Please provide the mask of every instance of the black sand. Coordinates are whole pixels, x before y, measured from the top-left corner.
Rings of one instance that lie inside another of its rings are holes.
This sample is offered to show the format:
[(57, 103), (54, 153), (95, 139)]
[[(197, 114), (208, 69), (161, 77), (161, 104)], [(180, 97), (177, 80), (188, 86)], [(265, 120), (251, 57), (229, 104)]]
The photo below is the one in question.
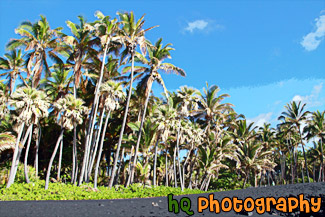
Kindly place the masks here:
[[(116, 200), (95, 200), (73, 201), (4, 201), (0, 202), (0, 217), (19, 217), (26, 216), (30, 217), (34, 216), (47, 217), (51, 216), (60, 217), (64, 216), (69, 217), (89, 216), (93, 217), (98, 216), (127, 217), (172, 216), (188, 216), (185, 212), (181, 211), (177, 215), (168, 211), (168, 201), (167, 197), (160, 197), (158, 198), (128, 199)], [(319, 212), (315, 213), (301, 213), (297, 211), (290, 213), (277, 212), (273, 206), (270, 213), (266, 213), (259, 215), (256, 211), (236, 213), (232, 211), (226, 213), (222, 212), (218, 214), (214, 213), (210, 213), (208, 209), (199, 214), (197, 211), (197, 200), (199, 196), (208, 197), (209, 194), (191, 195), (186, 196), (192, 200), (191, 208), (194, 212), (194, 216), (231, 216), (235, 217), (248, 216), (294, 216), (298, 217), (307, 216), (325, 216), (325, 183), (312, 183), (308, 184), (302, 184), (288, 185), (269, 187), (251, 188), (243, 190), (238, 190), (214, 193), (214, 198), (220, 200), (225, 197), (237, 197), (240, 199), (244, 199), (248, 197), (256, 198), (273, 196), (274, 198), (296, 196), (303, 193), (305, 198), (314, 197), (322, 197), (322, 206)], [(174, 196), (178, 201), (184, 196)]]

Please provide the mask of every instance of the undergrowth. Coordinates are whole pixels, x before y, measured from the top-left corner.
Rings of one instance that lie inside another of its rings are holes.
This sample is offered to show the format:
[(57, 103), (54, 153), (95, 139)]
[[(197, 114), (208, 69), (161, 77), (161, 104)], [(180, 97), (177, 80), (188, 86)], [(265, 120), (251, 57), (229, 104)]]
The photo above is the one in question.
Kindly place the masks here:
[(175, 195), (184, 195), (191, 194), (206, 193), (199, 190), (184, 189), (182, 192), (180, 188), (167, 187), (165, 186), (145, 187), (139, 184), (134, 184), (128, 187), (120, 186), (115, 186), (111, 189), (107, 187), (103, 186), (98, 187), (98, 189), (93, 189), (90, 184), (81, 186), (79, 187), (71, 184), (57, 183), (50, 183), (48, 191), (44, 189), (45, 181), (41, 180), (36, 182), (27, 184), (28, 183), (15, 183), (8, 189), (3, 185), (0, 186), (0, 201), (27, 200), (89, 200), (112, 199), (139, 198), (155, 197), (166, 196), (171, 193)]

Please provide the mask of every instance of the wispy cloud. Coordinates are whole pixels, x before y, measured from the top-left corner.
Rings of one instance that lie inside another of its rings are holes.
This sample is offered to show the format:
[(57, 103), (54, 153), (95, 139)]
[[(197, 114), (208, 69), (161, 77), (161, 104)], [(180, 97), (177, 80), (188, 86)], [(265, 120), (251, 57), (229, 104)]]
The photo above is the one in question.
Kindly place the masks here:
[(310, 95), (303, 96), (299, 95), (295, 95), (292, 100), (297, 102), (301, 101), (302, 103), (306, 103), (306, 106), (309, 107), (321, 106), (323, 104), (321, 99), (319, 99), (319, 95), (323, 87), (323, 83), (321, 83), (319, 84), (314, 86), (312, 91)]
[(208, 22), (203, 20), (197, 20), (193, 22), (189, 22), (187, 28), (186, 26), (185, 30), (190, 32), (192, 33), (194, 30), (198, 29), (196, 30), (203, 30), (208, 26)]
[(301, 40), (301, 45), (308, 51), (312, 51), (316, 49), (324, 38), (325, 36), (325, 15), (321, 15), (320, 17), (315, 19), (316, 25), (316, 30), (313, 32), (311, 32), (305, 36), (304, 35), (302, 42)]
[(184, 32), (188, 32), (192, 33), (198, 31), (205, 32), (209, 32), (212, 30), (218, 29), (220, 30), (224, 29), (224, 26), (219, 24), (216, 24), (215, 21), (211, 20), (207, 20), (199, 19), (192, 22), (187, 22), (186, 26), (183, 30)]

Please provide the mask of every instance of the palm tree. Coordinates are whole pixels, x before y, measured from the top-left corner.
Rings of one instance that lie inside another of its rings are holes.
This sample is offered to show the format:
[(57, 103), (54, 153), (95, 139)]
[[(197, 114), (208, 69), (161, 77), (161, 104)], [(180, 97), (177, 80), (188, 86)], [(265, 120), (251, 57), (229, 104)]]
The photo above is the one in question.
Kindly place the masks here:
[[(96, 118), (97, 114), (99, 99), (99, 94), (104, 74), (105, 65), (106, 57), (110, 47), (117, 54), (119, 50), (117, 46), (115, 46), (118, 42), (119, 37), (116, 35), (118, 24), (116, 19), (110, 20), (110, 17), (103, 15), (100, 11), (96, 11), (95, 16), (100, 20), (94, 23), (95, 28), (96, 36), (99, 37), (101, 44), (104, 48), (103, 61), (102, 59), (100, 73), (96, 87), (94, 101), (92, 110), (90, 115), (89, 128), (86, 139), (85, 149), (85, 153), (84, 157), (83, 164), (80, 176), (79, 185), (83, 180), (83, 175), (92, 172), (88, 170), (87, 165), (90, 157), (89, 155), (90, 147), (92, 143), (92, 137)], [(88, 176), (86, 180), (90, 177)]]
[(14, 150), (15, 148), (15, 143), (16, 139), (14, 135), (13, 136), (10, 132), (6, 132), (4, 133), (0, 133), (0, 154), (1, 156), (1, 152), (5, 151), (6, 150), (11, 150), (9, 149)]
[(307, 138), (308, 140), (316, 136), (317, 137), (318, 137), (320, 142), (319, 145), (321, 152), (321, 168), (322, 180), (325, 181), (324, 162), (323, 157), (324, 153), (323, 151), (323, 147), (322, 142), (323, 144), (323, 138), (325, 134), (325, 111), (322, 112), (318, 111), (317, 111), (312, 113), (311, 119), (307, 121), (307, 126), (305, 126), (304, 131), (304, 133), (307, 133)]
[(155, 27), (153, 27), (143, 30), (142, 28), (144, 24), (144, 15), (137, 21), (135, 21), (133, 12), (129, 13), (118, 13), (121, 21), (122, 27), (119, 29), (118, 34), (122, 43), (125, 47), (125, 50), (121, 54), (121, 61), (123, 62), (125, 58), (129, 55), (131, 55), (131, 75), (127, 101), (124, 114), (123, 122), (122, 122), (120, 134), (115, 156), (114, 161), (112, 172), (109, 184), (110, 189), (112, 187), (115, 176), (117, 163), (120, 149), (122, 141), (127, 118), (130, 100), (132, 92), (133, 77), (134, 71), (134, 58), (136, 50), (137, 45), (139, 45), (143, 54), (146, 52), (146, 45), (144, 36), (146, 32)]
[(287, 125), (291, 128), (295, 128), (299, 134), (303, 152), (305, 163), (305, 167), (308, 180), (308, 184), (310, 181), (308, 169), (308, 165), (304, 146), (305, 146), (304, 142), (303, 142), (301, 125), (302, 123), (303, 122), (307, 120), (307, 115), (310, 113), (307, 111), (303, 112), (304, 108), (307, 104), (303, 104), (301, 107), (301, 102), (298, 103), (298, 104), (294, 101), (293, 101), (285, 106), (286, 110), (287, 111), (281, 113), (283, 114), (278, 118), (284, 122), (281, 124)]
[(253, 172), (254, 176), (255, 187), (257, 187), (257, 173), (261, 172), (263, 170), (273, 171), (275, 164), (267, 158), (267, 157), (273, 153), (270, 151), (263, 151), (263, 147), (260, 143), (252, 141), (243, 144), (237, 150), (239, 155), (241, 171), (245, 177), (243, 185), (243, 189), (245, 186), (248, 178), (251, 171)]
[[(17, 121), (20, 125), (20, 129), (17, 137), (15, 149), (12, 161), (12, 164), (8, 183), (6, 184), (8, 189), (14, 181), (19, 161), (20, 156), (19, 144), (22, 133), (25, 125), (29, 126), (25, 138), (29, 135), (29, 140), (26, 148), (25, 159), (24, 166), (25, 164), (25, 170), (24, 168), (25, 173), (26, 181), (29, 182), (27, 171), (27, 159), (29, 147), (31, 142), (32, 132), (32, 128), (34, 124), (38, 124), (40, 119), (48, 116), (48, 112), (49, 104), (47, 100), (46, 95), (43, 91), (40, 91), (30, 87), (26, 87), (24, 88), (20, 88), (16, 90), (9, 101), (10, 106), (13, 106), (18, 114)], [(25, 142), (21, 145), (23, 146)]]
[(205, 129), (206, 134), (209, 135), (211, 126), (215, 121), (216, 118), (222, 116), (225, 112), (227, 110), (231, 109), (232, 104), (228, 103), (221, 103), (221, 101), (225, 98), (230, 96), (227, 94), (222, 94), (218, 97), (217, 95), (220, 90), (219, 86), (214, 85), (210, 87), (209, 88), (208, 83), (206, 83), (206, 90), (205, 88), (203, 89), (204, 93), (204, 95), (200, 92), (198, 93), (199, 97), (199, 108), (197, 112), (197, 117), (202, 119), (205, 123), (206, 128)]
[(1, 123), (9, 113), (8, 104), (7, 106), (9, 98), (5, 91), (5, 85), (1, 83), (0, 84), (0, 117)]
[(4, 54), (5, 58), (0, 57), (0, 70), (5, 70), (5, 72), (1, 74), (0, 73), (0, 78), (1, 76), (5, 76), (8, 81), (8, 85), (10, 93), (10, 95), (12, 95), (17, 77), (18, 75), (22, 81), (25, 82), (24, 78), (23, 78), (21, 73), (25, 71), (24, 65), (24, 61), (21, 50), (19, 48), (18, 52), (17, 50), (10, 51), (12, 52)]
[(31, 50), (31, 52), (27, 54), (27, 76), (33, 75), (32, 83), (32, 87), (37, 87), (41, 78), (43, 69), (44, 68), (47, 76), (51, 73), (48, 65), (47, 56), (57, 63), (62, 63), (62, 60), (57, 56), (56, 51), (59, 46), (59, 41), (56, 37), (61, 34), (60, 31), (62, 28), (51, 29), (49, 24), (46, 18), (41, 15), (41, 19), (37, 22), (33, 24), (28, 21), (23, 22), (15, 31), (18, 34), (23, 37), (20, 39), (14, 39), (10, 41), (7, 45), (7, 49), (12, 50), (18, 47), (25, 47), (26, 52), (27, 51)]
[(107, 113), (104, 128), (102, 134), (97, 161), (95, 169), (94, 184), (94, 188), (97, 188), (97, 180), (99, 165), (101, 158), (103, 147), (104, 140), (108, 123), (109, 118), (111, 112), (119, 108), (120, 104), (119, 105), (119, 101), (124, 100), (125, 96), (125, 95), (122, 88), (121, 83), (117, 83), (112, 81), (108, 81), (102, 85), (101, 88), (101, 94), (104, 100), (104, 102), (103, 115), (105, 112), (105, 110), (108, 110), (108, 115)]
[(48, 96), (51, 96), (53, 101), (57, 101), (60, 98), (65, 96), (69, 92), (69, 88), (72, 78), (69, 76), (70, 70), (63, 65), (57, 65), (57, 67), (56, 65), (51, 73), (51, 77), (47, 79), (42, 81), (41, 83), (44, 84), (44, 88)]
[[(130, 174), (131, 184), (133, 181), (134, 169), (136, 165), (137, 156), (140, 142), (141, 138), (142, 129), (145, 117), (149, 99), (153, 82), (156, 81), (163, 87), (167, 97), (167, 91), (163, 79), (159, 73), (160, 71), (167, 72), (173, 72), (178, 75), (185, 76), (185, 71), (169, 63), (162, 63), (167, 58), (171, 58), (169, 51), (174, 50), (171, 46), (171, 44), (168, 44), (163, 47), (162, 42), (162, 37), (155, 43), (154, 47), (151, 43), (148, 43), (148, 51), (149, 57), (148, 55), (149, 60), (145, 58), (142, 54), (136, 53), (137, 60), (146, 66), (141, 67), (141, 66), (137, 67), (136, 72), (140, 75), (136, 77), (142, 79), (138, 84), (138, 88), (140, 91), (145, 93), (146, 100), (145, 101), (140, 126), (138, 133), (138, 139), (136, 144), (135, 155), (133, 159), (133, 164), (131, 167), (131, 176)], [(124, 69), (124, 71), (130, 70), (130, 67)]]
[(45, 189), (48, 189), (50, 173), (53, 161), (55, 157), (58, 148), (63, 138), (64, 129), (71, 130), (78, 124), (82, 124), (83, 120), (83, 115), (87, 113), (88, 112), (88, 108), (82, 105), (85, 103), (80, 99), (76, 99), (75, 97), (69, 94), (64, 97), (65, 98), (61, 98), (56, 102), (54, 103), (54, 107), (59, 110), (58, 115), (57, 123), (61, 126), (61, 128), (60, 135), (58, 139), (52, 155), (50, 159), (50, 160), (47, 172), (46, 177)]

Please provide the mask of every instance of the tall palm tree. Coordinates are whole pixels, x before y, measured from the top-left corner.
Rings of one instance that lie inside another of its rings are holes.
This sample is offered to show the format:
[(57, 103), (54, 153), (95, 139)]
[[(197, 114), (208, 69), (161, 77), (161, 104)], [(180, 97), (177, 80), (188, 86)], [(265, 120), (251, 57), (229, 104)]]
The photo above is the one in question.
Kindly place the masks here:
[(47, 77), (50, 73), (47, 57), (49, 57), (57, 63), (63, 63), (56, 53), (59, 43), (59, 39), (57, 38), (61, 33), (62, 28), (51, 29), (46, 17), (41, 15), (41, 19), (37, 22), (33, 24), (28, 21), (23, 22), (15, 31), (18, 34), (23, 38), (17, 39), (12, 39), (7, 45), (7, 49), (12, 50), (18, 47), (25, 47), (25, 51), (30, 51), (27, 55), (27, 76), (33, 75), (32, 82), (32, 87), (37, 87), (41, 78), (43, 69), (45, 70)]
[[(80, 176), (79, 185), (83, 180), (84, 173), (88, 174), (92, 171), (88, 171), (87, 165), (90, 157), (89, 155), (90, 151), (90, 147), (92, 143), (92, 137), (98, 108), (99, 100), (99, 94), (104, 74), (105, 65), (106, 57), (107, 53), (114, 50), (117, 55), (119, 51), (119, 46), (117, 46), (119, 37), (117, 35), (118, 24), (116, 19), (110, 20), (110, 16), (104, 16), (100, 11), (96, 11), (95, 15), (99, 20), (93, 24), (95, 28), (95, 35), (99, 38), (104, 51), (103, 55), (103, 59), (101, 63), (101, 67), (99, 77), (96, 86), (93, 106), (90, 116), (88, 131), (86, 139), (84, 159)], [(110, 47), (110, 51), (109, 50)]]
[(27, 171), (27, 157), (32, 135), (32, 128), (34, 124), (38, 124), (40, 119), (48, 116), (48, 112), (49, 104), (47, 100), (46, 95), (43, 91), (40, 91), (30, 87), (21, 88), (17, 89), (12, 96), (9, 102), (10, 106), (13, 106), (18, 114), (17, 121), (19, 123), (20, 127), (16, 142), (15, 150), (13, 156), (11, 169), (8, 183), (6, 184), (8, 189), (14, 181), (19, 161), (21, 150), (20, 152), (19, 145), (20, 139), (25, 125), (28, 126), (28, 130), (27, 130), (25, 138), (29, 137), (30, 138), (26, 148), (25, 159), (25, 167), (24, 172), (25, 170), (26, 181), (29, 182)]
[(107, 113), (105, 122), (100, 143), (99, 151), (95, 168), (94, 183), (94, 188), (97, 188), (97, 181), (99, 165), (100, 164), (103, 147), (103, 145), (106, 133), (109, 117), (110, 119), (110, 113), (113, 111), (118, 109), (120, 105), (118, 101), (124, 100), (125, 96), (125, 92), (124, 94), (121, 84), (122, 83), (117, 83), (113, 81), (110, 80), (105, 83), (101, 86), (101, 94), (103, 98), (104, 102), (103, 112), (104, 114), (106, 109), (109, 112)]
[[(175, 50), (171, 47), (171, 44), (168, 44), (163, 47), (162, 42), (162, 37), (153, 45), (149, 42), (147, 47), (149, 60), (139, 53), (136, 53), (137, 60), (147, 66), (143, 66), (136, 67), (136, 71), (139, 75), (135, 78), (139, 79), (142, 78), (138, 84), (138, 89), (144, 93), (146, 99), (144, 105), (140, 126), (138, 133), (138, 137), (135, 150), (135, 155), (133, 159), (133, 164), (131, 167), (130, 184), (133, 180), (134, 169), (136, 165), (137, 156), (140, 142), (141, 138), (142, 129), (145, 118), (147, 108), (152, 86), (153, 82), (156, 81), (164, 88), (165, 94), (168, 94), (163, 80), (159, 72), (173, 72), (178, 75), (184, 76), (186, 75), (184, 70), (169, 63), (162, 63), (167, 58), (171, 58), (169, 50)], [(130, 70), (130, 68), (125, 68), (124, 71)]]
[(287, 125), (291, 128), (295, 128), (300, 136), (300, 140), (302, 147), (305, 163), (305, 167), (308, 180), (308, 184), (310, 181), (308, 168), (308, 164), (304, 147), (305, 145), (303, 141), (301, 125), (303, 122), (307, 120), (307, 115), (310, 113), (307, 111), (303, 111), (306, 104), (303, 104), (301, 107), (301, 102), (298, 103), (298, 104), (294, 101), (290, 102), (292, 103), (285, 105), (286, 111), (282, 112), (281, 117), (280, 115), (279, 120), (281, 120), (284, 122), (281, 124)]
[(321, 152), (321, 167), (322, 173), (321, 171), (322, 177), (322, 181), (325, 181), (324, 163), (323, 156), (324, 154), (323, 149), (323, 144), (322, 146), (324, 136), (325, 134), (325, 111), (321, 112), (319, 111), (317, 111), (312, 113), (311, 119), (307, 121), (307, 124), (304, 129), (304, 133), (307, 133), (307, 138), (308, 140), (316, 136), (317, 137), (318, 137), (320, 142), (319, 145)]
[(144, 30), (142, 28), (144, 24), (144, 15), (137, 21), (135, 21), (133, 12), (128, 13), (116, 13), (119, 15), (122, 26), (118, 32), (121, 41), (125, 48), (125, 49), (121, 54), (121, 61), (123, 62), (126, 57), (131, 56), (131, 70), (130, 83), (128, 92), (128, 96), (125, 109), (124, 115), (119, 138), (118, 142), (112, 171), (109, 184), (109, 187), (112, 187), (113, 183), (116, 173), (116, 168), (120, 149), (122, 141), (127, 118), (130, 100), (132, 92), (133, 77), (134, 71), (134, 58), (136, 50), (137, 45), (139, 45), (142, 53), (146, 53), (145, 33), (154, 27), (149, 28)]
[(18, 51), (16, 50), (10, 51), (12, 52), (8, 53), (4, 54), (5, 58), (0, 57), (0, 70), (4, 70), (5, 72), (0, 74), (0, 78), (1, 76), (5, 76), (8, 81), (8, 85), (10, 93), (11, 94), (12, 94), (14, 89), (16, 80), (18, 76), (19, 76), (22, 81), (25, 82), (24, 78), (22, 76), (22, 72), (26, 71), (24, 65), (24, 61), (22, 53), (20, 49)]

